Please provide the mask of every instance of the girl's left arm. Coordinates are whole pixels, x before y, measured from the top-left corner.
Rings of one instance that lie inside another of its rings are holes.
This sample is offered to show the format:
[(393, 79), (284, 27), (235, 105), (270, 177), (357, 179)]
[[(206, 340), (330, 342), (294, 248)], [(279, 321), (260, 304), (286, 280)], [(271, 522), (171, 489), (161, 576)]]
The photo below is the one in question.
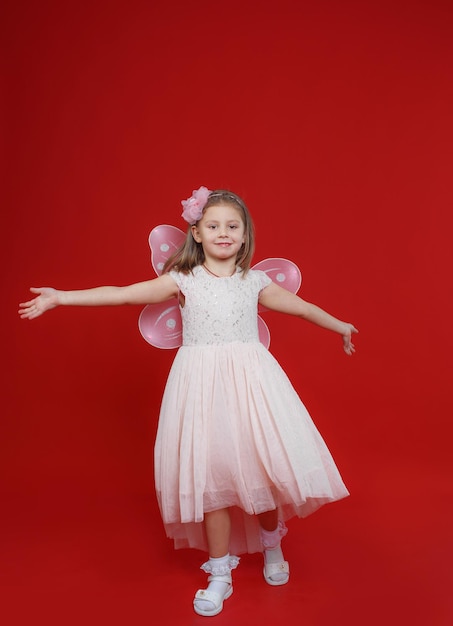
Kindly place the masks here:
[(304, 300), (298, 296), (275, 284), (271, 283), (261, 291), (259, 298), (259, 303), (268, 309), (300, 317), (319, 326), (340, 334), (343, 340), (343, 347), (346, 354), (351, 355), (356, 351), (351, 339), (353, 334), (359, 331), (350, 323), (344, 322), (336, 318), (317, 306)]

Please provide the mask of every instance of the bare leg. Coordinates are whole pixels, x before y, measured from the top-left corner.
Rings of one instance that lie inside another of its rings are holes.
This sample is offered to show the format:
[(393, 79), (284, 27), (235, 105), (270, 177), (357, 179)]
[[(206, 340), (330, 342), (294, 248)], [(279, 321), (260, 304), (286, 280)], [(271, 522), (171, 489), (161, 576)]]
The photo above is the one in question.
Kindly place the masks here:
[(273, 531), (277, 528), (278, 522), (278, 513), (277, 509), (273, 509), (275, 510), (265, 512), (257, 516), (261, 527), (267, 531)]
[(208, 544), (209, 556), (215, 558), (223, 557), (225, 555), (229, 552), (229, 547), (231, 524), (229, 510), (227, 508), (205, 513), (205, 526)]

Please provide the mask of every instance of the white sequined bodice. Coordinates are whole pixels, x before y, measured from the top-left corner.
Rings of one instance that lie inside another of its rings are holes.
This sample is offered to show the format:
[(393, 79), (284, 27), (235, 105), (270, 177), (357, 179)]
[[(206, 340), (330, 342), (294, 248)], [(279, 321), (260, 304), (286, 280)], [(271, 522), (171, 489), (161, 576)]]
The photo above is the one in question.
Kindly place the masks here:
[(272, 281), (264, 272), (250, 270), (244, 279), (241, 271), (237, 271), (233, 276), (220, 278), (210, 275), (200, 266), (196, 266), (190, 274), (171, 272), (170, 274), (177, 284), (185, 299), (184, 305), (181, 309), (183, 325), (183, 345), (207, 345), (237, 342), (259, 342), (258, 332), (257, 313), (258, 297), (261, 290)]

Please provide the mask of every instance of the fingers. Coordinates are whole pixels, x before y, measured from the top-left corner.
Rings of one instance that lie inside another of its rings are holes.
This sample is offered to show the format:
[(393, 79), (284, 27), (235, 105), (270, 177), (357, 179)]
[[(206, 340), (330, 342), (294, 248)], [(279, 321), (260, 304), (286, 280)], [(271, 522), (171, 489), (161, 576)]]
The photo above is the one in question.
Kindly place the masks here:
[(27, 306), (29, 307), (22, 308), (18, 310), (19, 316), (23, 319), (31, 319), (36, 316), (36, 312), (34, 308), (35, 307)]
[(41, 287), (42, 288), (30, 287), (29, 291), (34, 294), (37, 294), (37, 296), (42, 295), (45, 290), (45, 288)]
[(30, 300), (23, 303), (19, 303), (19, 306), (22, 308), (29, 307), (33, 305), (36, 299), (32, 299), (34, 300)]
[(40, 309), (38, 305), (38, 297), (33, 299), (26, 302), (19, 303), (19, 309), (18, 313), (22, 319), (32, 319), (36, 317), (41, 314)]
[(34, 298), (25, 302), (19, 303), (19, 316), (23, 319), (33, 319), (37, 317), (43, 313), (42, 307), (40, 305), (40, 298), (43, 294), (45, 288), (39, 288), (31, 287), (30, 292), (38, 295)]
[[(20, 310), (26, 309), (31, 307), (35, 305), (37, 298), (34, 298), (30, 300), (25, 302), (19, 303)], [(30, 291), (34, 293), (41, 293), (41, 289), (34, 288), (30, 288)]]
[(355, 353), (355, 347), (353, 343), (351, 342), (349, 337), (345, 337), (344, 340), (344, 350), (347, 355), (351, 355)]
[(343, 346), (344, 350), (347, 355), (351, 355), (355, 353), (355, 347), (351, 340), (351, 337), (353, 333), (358, 333), (359, 331), (352, 324), (348, 324), (349, 328), (349, 331), (344, 335), (343, 336)]

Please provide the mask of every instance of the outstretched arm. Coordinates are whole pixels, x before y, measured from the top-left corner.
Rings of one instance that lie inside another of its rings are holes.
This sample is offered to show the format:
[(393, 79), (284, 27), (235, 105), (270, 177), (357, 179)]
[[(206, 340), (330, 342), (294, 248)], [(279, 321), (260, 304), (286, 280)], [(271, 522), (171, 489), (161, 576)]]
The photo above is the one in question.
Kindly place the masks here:
[(353, 334), (359, 331), (350, 323), (344, 322), (334, 317), (317, 306), (301, 299), (300, 297), (273, 283), (264, 288), (261, 292), (259, 300), (260, 304), (269, 309), (300, 317), (317, 325), (337, 333), (342, 336), (344, 350), (346, 354), (351, 355), (356, 351), (351, 339)]
[(70, 291), (63, 291), (46, 287), (29, 289), (32, 293), (37, 294), (35, 298), (19, 305), (19, 316), (24, 319), (33, 319), (58, 306), (110, 306), (130, 304), (150, 304), (162, 302), (178, 295), (178, 288), (175, 282), (167, 273), (155, 279), (121, 287), (111, 286), (105, 286), (89, 289)]

